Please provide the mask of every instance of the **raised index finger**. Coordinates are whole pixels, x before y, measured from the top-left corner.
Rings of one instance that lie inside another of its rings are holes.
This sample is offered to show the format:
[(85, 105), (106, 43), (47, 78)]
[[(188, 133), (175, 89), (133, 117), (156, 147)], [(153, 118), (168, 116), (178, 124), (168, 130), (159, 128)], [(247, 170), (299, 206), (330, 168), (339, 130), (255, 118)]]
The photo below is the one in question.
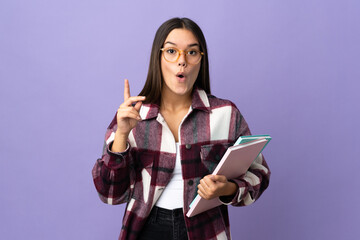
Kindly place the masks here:
[(128, 79), (125, 79), (124, 84), (124, 103), (130, 96), (130, 88)]

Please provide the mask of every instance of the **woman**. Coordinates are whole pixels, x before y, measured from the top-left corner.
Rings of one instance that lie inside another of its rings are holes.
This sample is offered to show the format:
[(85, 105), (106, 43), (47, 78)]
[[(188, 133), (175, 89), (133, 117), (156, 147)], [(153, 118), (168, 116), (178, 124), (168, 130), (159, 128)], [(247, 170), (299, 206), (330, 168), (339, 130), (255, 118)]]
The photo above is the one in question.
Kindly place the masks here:
[[(143, 89), (138, 96), (130, 96), (129, 82), (125, 79), (124, 101), (120, 106), (115, 117), (107, 129), (102, 159), (98, 159), (93, 169), (94, 183), (102, 201), (109, 204), (127, 203), (120, 239), (230, 239), (230, 232), (227, 205), (241, 206), (250, 204), (256, 200), (268, 186), (270, 173), (266, 163), (262, 156), (256, 159), (246, 174), (234, 179), (228, 179), (224, 176), (218, 175), (214, 176), (210, 175), (226, 150), (240, 135), (251, 135), (247, 124), (237, 108), (232, 102), (216, 98), (210, 94), (210, 88), (207, 49), (205, 39), (201, 30), (196, 23), (186, 18), (173, 18), (162, 24), (157, 32), (153, 43), (148, 76)], [(206, 199), (219, 198), (225, 204), (189, 218), (185, 216), (193, 199), (197, 194)]]

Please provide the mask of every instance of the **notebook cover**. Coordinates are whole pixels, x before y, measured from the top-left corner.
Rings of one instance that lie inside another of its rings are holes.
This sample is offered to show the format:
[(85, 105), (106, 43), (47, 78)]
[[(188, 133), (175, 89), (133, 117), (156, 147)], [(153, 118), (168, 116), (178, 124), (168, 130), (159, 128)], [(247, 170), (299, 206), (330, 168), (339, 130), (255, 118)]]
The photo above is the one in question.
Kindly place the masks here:
[[(268, 141), (264, 138), (260, 138), (260, 139), (245, 143), (234, 146), (229, 147), (216, 168), (212, 174), (215, 175), (225, 175), (229, 179), (233, 178), (238, 177), (246, 173), (251, 164), (256, 158), (262, 150)], [(212, 208), (224, 204), (217, 198), (209, 200), (203, 199), (198, 194), (191, 204), (190, 209), (186, 215), (187, 217), (191, 217)]]

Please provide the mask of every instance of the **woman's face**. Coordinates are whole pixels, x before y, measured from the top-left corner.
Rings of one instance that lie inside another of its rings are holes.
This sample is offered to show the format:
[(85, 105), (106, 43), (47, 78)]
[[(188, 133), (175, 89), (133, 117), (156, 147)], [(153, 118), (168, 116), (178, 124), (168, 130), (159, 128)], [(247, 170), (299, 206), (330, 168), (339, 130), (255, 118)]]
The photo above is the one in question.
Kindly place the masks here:
[[(161, 62), (161, 69), (164, 82), (163, 86), (162, 91), (168, 91), (173, 94), (185, 96), (190, 95), (191, 91), (199, 73), (201, 62), (194, 64), (188, 64), (186, 61), (185, 52), (182, 52), (178, 60), (174, 63), (166, 61), (164, 58), (164, 53), (162, 53)], [(171, 31), (167, 37), (164, 43), (163, 48), (167, 48), (172, 47), (181, 50), (190, 50), (188, 49), (199, 51), (200, 49), (199, 43), (197, 39), (192, 32), (186, 29), (182, 29), (178, 28)]]

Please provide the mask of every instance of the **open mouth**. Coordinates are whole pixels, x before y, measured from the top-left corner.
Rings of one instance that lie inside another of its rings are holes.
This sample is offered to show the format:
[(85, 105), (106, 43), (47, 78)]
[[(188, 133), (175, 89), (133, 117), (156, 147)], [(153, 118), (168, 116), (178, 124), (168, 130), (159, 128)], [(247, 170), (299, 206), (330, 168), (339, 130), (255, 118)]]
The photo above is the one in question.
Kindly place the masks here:
[(185, 77), (183, 74), (177, 74), (176, 76), (181, 79)]

